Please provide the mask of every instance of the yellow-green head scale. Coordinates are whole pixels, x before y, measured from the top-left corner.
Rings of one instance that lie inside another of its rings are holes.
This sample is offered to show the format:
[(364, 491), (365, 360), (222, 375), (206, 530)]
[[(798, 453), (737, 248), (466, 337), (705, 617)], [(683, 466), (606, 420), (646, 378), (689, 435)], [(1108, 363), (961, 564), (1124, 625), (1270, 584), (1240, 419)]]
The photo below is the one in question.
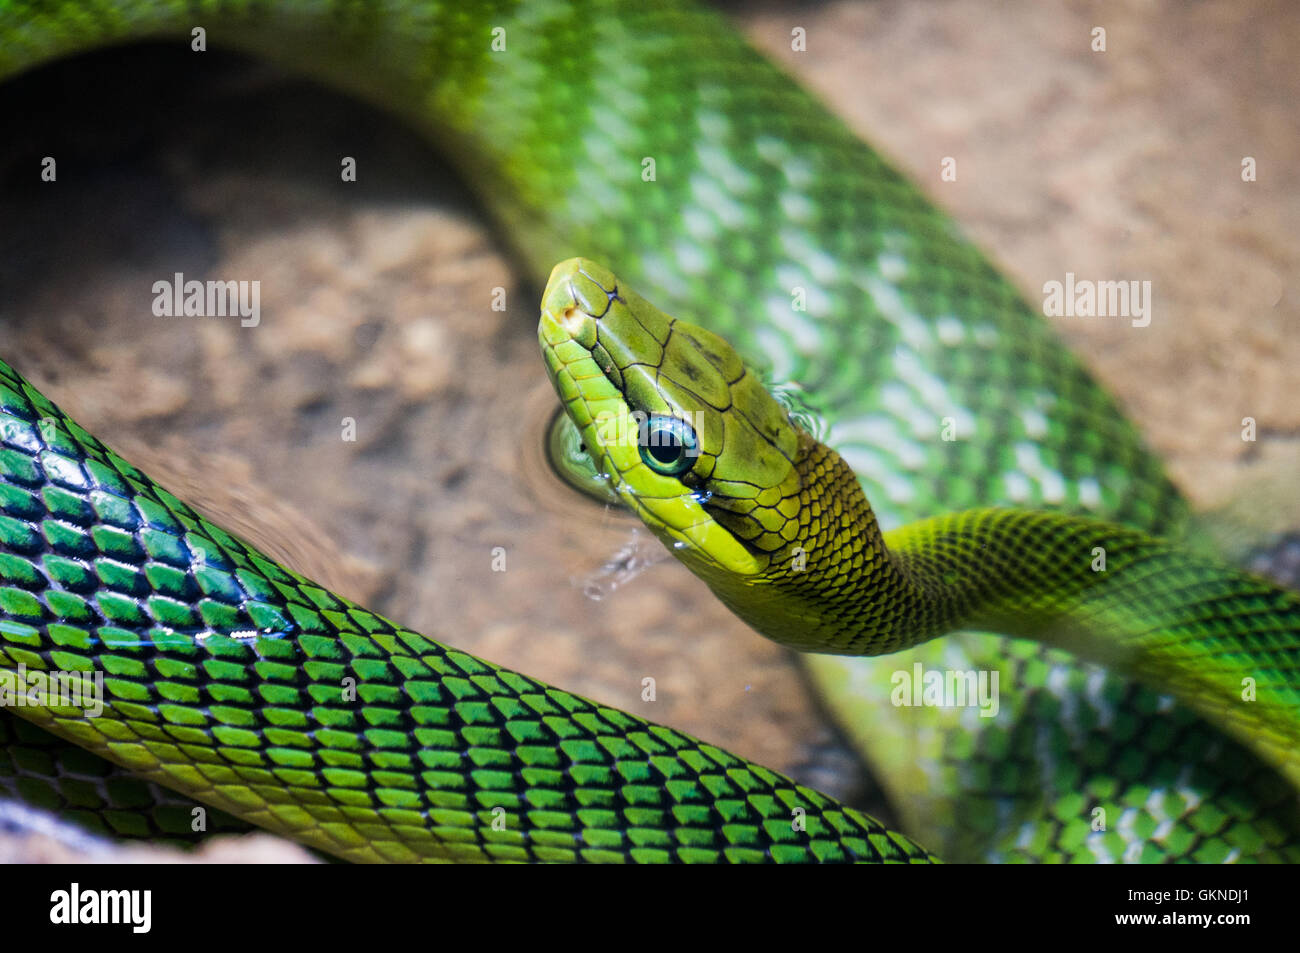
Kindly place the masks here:
[[(832, 650), (821, 633), (826, 602), (801, 598), (818, 577), (845, 579), (843, 561), (865, 560), (876, 525), (848, 467), (800, 428), (725, 340), (700, 327), (666, 315), (619, 282), (609, 269), (587, 259), (572, 259), (555, 266), (543, 297), (539, 336), (549, 376), (594, 462), (623, 501), (736, 612), (768, 636), (802, 647)], [(837, 495), (822, 497), (826, 484), (809, 482), (811, 464), (822, 481), (828, 472), (842, 467), (841, 488), (857, 496), (847, 504)]]
[[(742, 494), (752, 488), (724, 450), (743, 445), (769, 480), (797, 479), (786, 453), (792, 447), (793, 433), (781, 427), (783, 412), (760, 387), (746, 387), (747, 369), (726, 342), (703, 329), (670, 318), (625, 287), (605, 268), (585, 259), (571, 259), (554, 268), (544, 297), (539, 333), (548, 372), (596, 465), (608, 476), (613, 490), (683, 559), (708, 563), (727, 571), (749, 576), (766, 568), (760, 557), (717, 528), (706, 507), (726, 483)], [(768, 440), (761, 438), (748, 418), (732, 415), (732, 386), (753, 392)]]

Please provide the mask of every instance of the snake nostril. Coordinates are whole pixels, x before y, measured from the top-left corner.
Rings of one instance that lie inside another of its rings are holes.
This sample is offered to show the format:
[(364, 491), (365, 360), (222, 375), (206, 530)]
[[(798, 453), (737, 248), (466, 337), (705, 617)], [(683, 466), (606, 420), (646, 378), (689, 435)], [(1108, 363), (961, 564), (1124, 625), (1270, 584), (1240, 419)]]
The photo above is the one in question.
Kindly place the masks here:
[(584, 329), (588, 327), (590, 316), (576, 305), (570, 305), (560, 312), (560, 320), (562, 325), (571, 336), (577, 339), (584, 339)]

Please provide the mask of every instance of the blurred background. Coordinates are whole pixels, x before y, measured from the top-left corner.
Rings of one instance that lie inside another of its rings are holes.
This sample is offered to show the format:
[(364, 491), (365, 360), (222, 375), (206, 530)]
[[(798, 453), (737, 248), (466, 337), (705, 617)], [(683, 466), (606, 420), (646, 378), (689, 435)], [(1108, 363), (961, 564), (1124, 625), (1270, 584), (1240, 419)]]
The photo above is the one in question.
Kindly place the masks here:
[[(378, 111), (244, 57), (148, 45), (104, 52), (42, 70), (0, 87), (0, 222), (0, 353), (78, 421), (186, 500), (308, 575), (406, 625), (493, 661), (707, 739), (882, 815), (890, 813), (827, 723), (788, 653), (750, 633), (675, 561), (659, 559), (638, 575), (600, 573), (657, 552), (629, 519), (578, 499), (542, 465), (541, 433), (555, 402), (535, 347), (537, 287), (521, 275), (472, 197), (423, 139)], [(1211, 506), (1300, 445), (1300, 187), (1300, 73), (1294, 57), (1300, 9), (1283, 2), (1227, 3), (847, 2), (735, 4), (725, 7), (738, 28), (906, 172), (975, 239), (1035, 305), (1045, 281), (1079, 277), (1151, 280), (1155, 313), (1147, 329), (1112, 320), (1055, 319), (1061, 335), (1120, 400), (1197, 505)], [(237, 319), (154, 317), (152, 283), (177, 273), (261, 280), (261, 325), (243, 329)], [(58, 157), (58, 185), (38, 183), (35, 162), (44, 154)], [(340, 157), (356, 157), (358, 182), (340, 182)], [(1258, 420), (1259, 442), (1240, 440), (1244, 416)], [(1255, 157), (1258, 181), (1242, 182), (1242, 157)], [(791, 51), (792, 28), (806, 29), (807, 51)], [(957, 181), (941, 181), (940, 162), (955, 157)], [(1106, 53), (1090, 49), (1096, 26), (1106, 29)], [(655, 678), (656, 700), (642, 700), (644, 678)], [(587, 596), (593, 577), (605, 580), (602, 599)], [(343, 440), (344, 417), (355, 420), (356, 441)], [(491, 309), (499, 287), (508, 309)]]

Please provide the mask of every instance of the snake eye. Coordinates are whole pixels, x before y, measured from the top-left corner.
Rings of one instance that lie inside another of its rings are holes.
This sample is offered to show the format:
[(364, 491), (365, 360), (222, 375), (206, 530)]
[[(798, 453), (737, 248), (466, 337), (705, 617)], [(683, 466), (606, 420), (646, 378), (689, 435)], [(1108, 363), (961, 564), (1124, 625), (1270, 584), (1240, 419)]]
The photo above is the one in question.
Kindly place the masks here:
[(639, 427), (638, 440), (640, 455), (644, 463), (657, 473), (670, 476), (679, 476), (691, 469), (699, 455), (698, 440), (695, 430), (687, 423), (679, 418), (668, 416), (651, 416)]

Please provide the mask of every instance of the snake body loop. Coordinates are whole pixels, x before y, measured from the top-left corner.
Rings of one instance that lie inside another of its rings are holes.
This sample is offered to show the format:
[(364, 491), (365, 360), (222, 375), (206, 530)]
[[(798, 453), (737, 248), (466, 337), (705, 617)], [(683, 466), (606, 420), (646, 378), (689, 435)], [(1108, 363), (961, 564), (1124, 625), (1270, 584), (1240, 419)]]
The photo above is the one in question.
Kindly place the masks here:
[(629, 714), (590, 702), (424, 638), (314, 585), (212, 525), (86, 433), (0, 361), (0, 647), (8, 680), (19, 670), (102, 673), (109, 703), (97, 718), (79, 706), (53, 704), (15, 709), (22, 717), (152, 781), (344, 859), (363, 861), (924, 861), (928, 852), (859, 813), (726, 752)]

